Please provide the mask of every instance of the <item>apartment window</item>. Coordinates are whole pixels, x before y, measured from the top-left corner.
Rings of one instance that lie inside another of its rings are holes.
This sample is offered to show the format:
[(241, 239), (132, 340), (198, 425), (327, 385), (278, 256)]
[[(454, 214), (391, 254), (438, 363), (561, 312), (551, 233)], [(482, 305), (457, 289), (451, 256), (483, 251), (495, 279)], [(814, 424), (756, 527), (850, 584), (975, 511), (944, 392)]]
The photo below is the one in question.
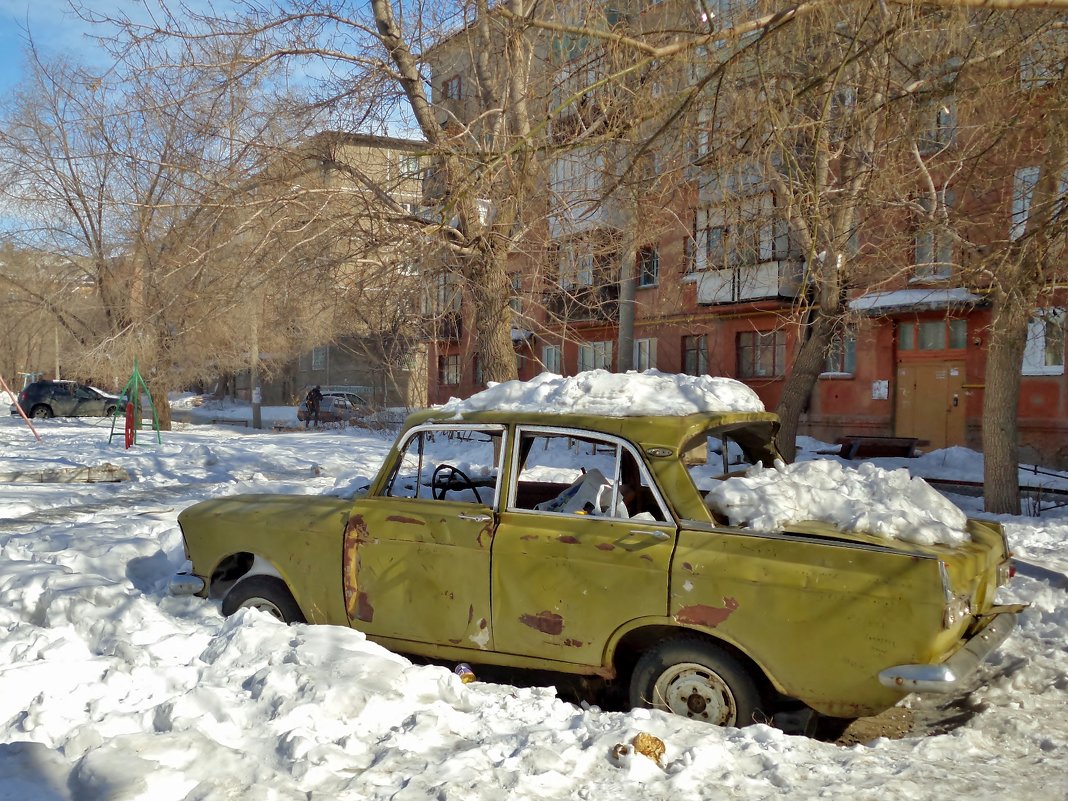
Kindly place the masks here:
[(824, 367), (824, 373), (854, 375), (856, 366), (856, 342), (855, 335), (851, 332), (842, 332), (835, 335), (830, 344)]
[(583, 239), (578, 242), (563, 244), (559, 250), (558, 260), (559, 282), (560, 286), (566, 288), (577, 286), (592, 286), (594, 282), (595, 258), (592, 252), (576, 252), (576, 248), (589, 248), (593, 245)]
[(472, 359), (472, 373), (474, 377), (474, 384), (481, 386), (485, 384), (481, 361), (477, 354)]
[(1038, 38), (1029, 44), (1020, 57), (1020, 76), (1022, 88), (1026, 90), (1038, 89), (1058, 80), (1065, 70), (1065, 53), (1068, 46), (1068, 33), (1062, 29), (1047, 30)]
[(683, 373), (696, 376), (707, 374), (708, 360), (706, 336), (701, 335), (682, 336), (683, 368)]
[(657, 285), (659, 280), (659, 273), (660, 259), (658, 249), (653, 246), (648, 246), (640, 249), (638, 253), (638, 285), (641, 287), (649, 287)]
[(557, 374), (562, 374), (562, 354), (559, 346), (545, 345), (542, 351), (542, 361), (544, 370)]
[(314, 371), (321, 371), (326, 369), (327, 359), (327, 346), (319, 346), (313, 348), (311, 352), (311, 369)]
[(451, 77), (444, 82), (442, 86), (442, 93), (444, 98), (448, 100), (458, 100), (462, 99), (462, 77), (458, 74)]
[(633, 368), (638, 371), (643, 371), (656, 368), (656, 356), (657, 340), (654, 338), (645, 338), (641, 339), (636, 339), (633, 344)]
[(1037, 311), (1029, 321), (1027, 340), (1025, 346), (1022, 371), (1024, 375), (1060, 375), (1064, 373), (1065, 339), (1065, 308), (1045, 308)]
[(449, 386), (454, 386), (460, 383), (461, 370), (460, 369), (460, 356), (457, 354), (438, 356), (438, 372), (439, 384)]
[(954, 97), (945, 97), (934, 103), (929, 112), (928, 127), (921, 135), (919, 144), (922, 149), (928, 152), (942, 149), (952, 143), (956, 136), (957, 125), (956, 112), (956, 103)]
[(967, 320), (963, 319), (952, 319), (948, 321), (949, 341), (949, 349), (954, 350), (966, 349), (967, 345), (968, 334), (967, 325)]
[(397, 176), (402, 179), (416, 179), (421, 177), (422, 173), (422, 165), (420, 157), (408, 154), (399, 154), (397, 160)]
[(953, 243), (949, 230), (943, 221), (949, 208), (954, 203), (954, 194), (949, 190), (943, 190), (938, 198), (936, 207), (929, 196), (920, 197), (919, 202), (925, 213), (925, 218), (915, 236), (915, 259), (914, 280), (944, 280), (951, 277), (954, 252)]
[(578, 368), (579, 372), (597, 369), (611, 370), (612, 364), (612, 341), (598, 341), (596, 342), (582, 343), (579, 348), (578, 359)]
[(926, 320), (917, 322), (899, 323), (897, 328), (898, 338), (898, 351), (920, 350), (925, 351), (948, 350), (962, 350), (966, 348), (968, 339), (967, 320), (959, 318), (949, 319)]
[(748, 331), (738, 333), (736, 342), (737, 350), (737, 377), (742, 378), (757, 378), (780, 377), (785, 374), (785, 333), (781, 331)]
[(461, 306), (461, 296), (459, 286), (456, 277), (447, 271), (440, 271), (432, 276), (426, 299), (424, 313), (434, 315), (450, 312), (459, 311)]
[(702, 208), (695, 210), (693, 237), (689, 270), (694, 271), (749, 266), (787, 258), (789, 251), (789, 235), (788, 222), (776, 210), (773, 197), (769, 194), (741, 198), (738, 203), (729, 208)]
[(1010, 239), (1015, 240), (1023, 236), (1026, 230), (1033, 193), (1039, 178), (1040, 168), (1036, 166), (1019, 167), (1014, 173), (1012, 204), (1012, 214), (1010, 228)]
[(509, 302), (510, 307), (515, 314), (522, 314), (522, 280), (520, 274), (513, 274), (510, 279), (511, 289), (511, 294)]

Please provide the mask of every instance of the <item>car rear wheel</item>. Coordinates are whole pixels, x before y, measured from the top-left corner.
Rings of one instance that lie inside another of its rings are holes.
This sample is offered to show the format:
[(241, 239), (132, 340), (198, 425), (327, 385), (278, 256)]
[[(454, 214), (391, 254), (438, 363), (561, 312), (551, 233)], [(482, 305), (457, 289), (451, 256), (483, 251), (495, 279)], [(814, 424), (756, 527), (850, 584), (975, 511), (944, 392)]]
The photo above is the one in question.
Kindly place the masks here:
[(53, 413), (50, 407), (44, 404), (40, 404), (32, 408), (31, 417), (38, 419), (45, 419), (53, 417)]
[(284, 581), (276, 577), (259, 575), (241, 580), (229, 590), (222, 602), (222, 611), (225, 616), (229, 616), (244, 608), (253, 608), (264, 612), (287, 624), (307, 622), (303, 614)]
[(696, 720), (722, 726), (744, 726), (752, 723), (762, 704), (761, 694), (757, 685), (739, 661), (722, 648), (702, 639), (681, 638), (663, 641), (642, 655), (633, 671), (630, 689), (631, 706), (652, 708), (677, 714)]

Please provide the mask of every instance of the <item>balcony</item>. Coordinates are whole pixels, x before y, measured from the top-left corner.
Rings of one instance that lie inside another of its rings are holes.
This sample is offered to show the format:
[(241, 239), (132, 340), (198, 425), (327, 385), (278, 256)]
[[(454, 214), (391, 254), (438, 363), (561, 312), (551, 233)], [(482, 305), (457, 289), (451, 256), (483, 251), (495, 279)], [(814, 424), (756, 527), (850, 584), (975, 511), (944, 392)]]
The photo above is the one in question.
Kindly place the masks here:
[(802, 262), (795, 259), (772, 261), (751, 265), (709, 270), (698, 274), (697, 285), (697, 303), (703, 305), (710, 305), (768, 299), (795, 298), (801, 286), (802, 274)]
[(559, 287), (544, 293), (543, 299), (544, 307), (548, 316), (565, 322), (588, 321), (612, 321), (618, 318), (618, 307), (619, 285), (614, 283), (597, 286), (577, 285), (566, 287)]
[(428, 315), (424, 319), (424, 333), (427, 339), (442, 341), (457, 341), (461, 339), (463, 332), (463, 323), (459, 312), (451, 312), (435, 316)]

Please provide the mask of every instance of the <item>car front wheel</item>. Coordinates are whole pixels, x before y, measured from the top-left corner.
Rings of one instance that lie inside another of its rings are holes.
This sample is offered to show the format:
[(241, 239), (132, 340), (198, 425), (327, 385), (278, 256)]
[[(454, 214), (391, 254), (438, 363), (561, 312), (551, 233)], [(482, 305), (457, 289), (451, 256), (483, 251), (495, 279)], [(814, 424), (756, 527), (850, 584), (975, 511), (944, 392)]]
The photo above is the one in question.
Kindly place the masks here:
[(31, 412), (31, 416), (36, 419), (45, 419), (53, 417), (53, 412), (49, 406), (41, 404), (34, 407)]
[(222, 602), (222, 613), (227, 617), (244, 608), (253, 608), (267, 613), (286, 624), (307, 622), (304, 616), (285, 583), (277, 577), (258, 575), (241, 580), (229, 590)]
[(662, 642), (643, 654), (636, 665), (631, 679), (630, 698), (631, 706), (653, 708), (720, 726), (744, 726), (753, 722), (762, 705), (761, 694), (754, 680), (736, 658), (711, 642), (694, 638), (680, 638)]

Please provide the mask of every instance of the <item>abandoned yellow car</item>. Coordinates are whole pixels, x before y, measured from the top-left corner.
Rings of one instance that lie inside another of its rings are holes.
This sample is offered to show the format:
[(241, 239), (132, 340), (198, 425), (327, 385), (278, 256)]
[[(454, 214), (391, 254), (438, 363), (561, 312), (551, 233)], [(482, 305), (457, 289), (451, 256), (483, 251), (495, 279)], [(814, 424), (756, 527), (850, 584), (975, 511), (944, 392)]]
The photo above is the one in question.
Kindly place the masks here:
[[(198, 503), (179, 515), (191, 570), (174, 578), (171, 591), (221, 599), (223, 614), (254, 606), (287, 621), (351, 626), (395, 651), (432, 658), (600, 676), (627, 688), (631, 705), (654, 707), (725, 726), (768, 720), (784, 701), (802, 702), (823, 715), (846, 718), (878, 713), (913, 691), (955, 691), (967, 683), (981, 660), (1011, 633), (1017, 609), (996, 606), (995, 591), (1009, 576), (1009, 555), (1000, 525), (968, 519), (957, 542), (916, 543), (807, 520), (774, 532), (731, 520), (706, 499), (706, 489), (754, 465), (775, 465), (777, 421), (743, 384), (711, 378), (676, 404), (648, 375), (603, 376), (582, 390), (598, 403), (556, 406), (544, 390), (532, 406), (506, 402), (526, 385), (509, 381), (463, 402), (411, 415), (366, 495), (352, 499), (283, 495), (237, 496)], [(576, 379), (549, 377), (538, 386), (560, 388)]]

